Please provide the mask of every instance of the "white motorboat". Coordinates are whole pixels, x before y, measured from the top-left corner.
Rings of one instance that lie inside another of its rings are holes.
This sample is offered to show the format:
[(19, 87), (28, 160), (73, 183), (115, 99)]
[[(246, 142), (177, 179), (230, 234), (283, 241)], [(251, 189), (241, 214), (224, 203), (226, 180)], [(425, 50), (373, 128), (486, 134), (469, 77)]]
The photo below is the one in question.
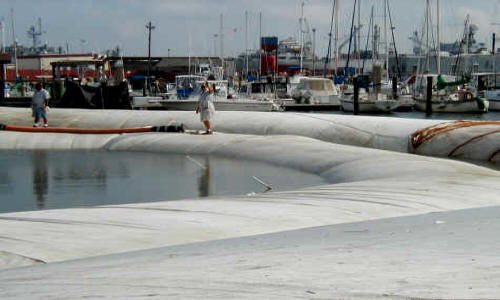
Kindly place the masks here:
[(333, 105), (340, 106), (340, 92), (337, 86), (335, 86), (332, 80), (327, 78), (305, 77), (301, 77), (298, 84), (292, 92), (292, 97), (296, 102), (297, 104), (324, 105)]

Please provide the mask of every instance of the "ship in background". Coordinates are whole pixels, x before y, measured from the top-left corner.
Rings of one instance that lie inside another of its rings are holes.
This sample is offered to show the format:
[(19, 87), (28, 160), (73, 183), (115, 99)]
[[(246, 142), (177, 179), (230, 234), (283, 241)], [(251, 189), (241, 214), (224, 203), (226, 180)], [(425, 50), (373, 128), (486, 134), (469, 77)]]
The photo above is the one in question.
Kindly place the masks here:
[[(360, 24), (353, 26), (352, 31), (349, 35), (340, 38), (336, 41), (340, 57), (334, 58), (332, 53), (326, 62), (326, 56), (320, 57), (316, 50), (316, 29), (312, 27), (302, 13), (299, 19), (299, 29), (296, 35), (279, 40), (277, 52), (270, 53), (265, 51), (261, 41), (261, 49), (253, 51), (246, 51), (238, 56), (236, 62), (236, 69), (242, 74), (247, 73), (265, 75), (271, 73), (275, 70), (280, 74), (286, 74), (290, 76), (299, 74), (304, 75), (323, 75), (332, 76), (338, 74), (371, 73), (375, 64), (383, 64), (385, 70), (385, 54), (380, 51), (383, 45), (381, 37), (381, 27), (377, 24), (373, 24), (373, 32), (369, 34), (370, 42), (370, 47), (366, 47), (366, 41), (361, 38), (361, 32), (364, 25)], [(394, 43), (389, 43), (388, 48), (390, 55), (394, 55), (395, 51)], [(351, 53), (341, 53), (346, 51), (348, 46)], [(267, 37), (261, 37), (263, 42)], [(331, 31), (329, 35), (333, 39)]]
[[(256, 73), (262, 71), (262, 74), (268, 74), (273, 73), (276, 67), (279, 73), (295, 73), (300, 71), (301, 61), (302, 60), (302, 68), (305, 70), (311, 70), (313, 67), (313, 55), (311, 44), (307, 42), (302, 48), (300, 42), (292, 37), (286, 39), (278, 42), (277, 56), (278, 58), (276, 62), (276, 55), (274, 51), (270, 53), (263, 50), (254, 51), (248, 54), (248, 68), (249, 72)], [(246, 66), (246, 54), (244, 53), (238, 56), (236, 63), (236, 69), (245, 74)], [(319, 61), (317, 57), (315, 58), (319, 68)], [(263, 39), (269, 38), (271, 37), (263, 37)], [(301, 47), (302, 49), (302, 59), (301, 57)]]
[[(451, 43), (440, 43), (440, 47), (441, 51), (449, 55), (456, 55), (468, 53), (469, 54), (489, 54), (486, 44), (482, 42), (477, 42), (475, 37), (479, 28), (476, 24), (469, 24), (467, 28), (463, 38), (457, 40)], [(420, 37), (418, 31), (414, 31), (408, 39), (413, 42), (413, 46), (412, 50), (414, 55), (425, 55), (427, 46), (424, 40), (423, 42), (423, 37)], [(431, 47), (430, 51), (436, 51), (435, 47)]]
[[(447, 74), (452, 74), (456, 64), (458, 55), (462, 68), (467, 68), (469, 73), (486, 72), (493, 72), (494, 65), (500, 66), (500, 59), (497, 54), (493, 57), (492, 49), (488, 49), (486, 43), (477, 41), (476, 36), (479, 29), (476, 25), (470, 24), (466, 39), (459, 39), (450, 43), (441, 43), (441, 49), (442, 71)], [(405, 77), (418, 71), (418, 66), (425, 60), (426, 46), (417, 32), (413, 32), (409, 38), (413, 43), (413, 53), (400, 53), (396, 59), (394, 43), (389, 43), (389, 73), (394, 74), (399, 73)], [(279, 41), (277, 65), (279, 73), (286, 73), (290, 75), (298, 73), (300, 69), (300, 40), (290, 37)], [(385, 66), (382, 56), (385, 55), (379, 51), (381, 43), (380, 29), (376, 29), (372, 49), (356, 51), (357, 46), (353, 45), (353, 52), (350, 57), (350, 67), (355, 68), (365, 60), (365, 72), (371, 72), (374, 62)], [(305, 73), (312, 74), (314, 69), (316, 75), (322, 75), (326, 57), (321, 57), (314, 51), (312, 43), (306, 40), (302, 49), (302, 68)], [(259, 50), (248, 53), (248, 71), (257, 74), (262, 69), (264, 75), (266, 70), (272, 70), (275, 58), (266, 56), (264, 51)], [(236, 70), (244, 74), (246, 55), (242, 53), (236, 59)], [(430, 72), (436, 72), (437, 68), (435, 60), (437, 46), (428, 50), (431, 54)], [(338, 67), (342, 70), (346, 65), (348, 54), (341, 52)], [(336, 66), (334, 61), (330, 61), (326, 67), (328, 74), (334, 74)], [(338, 43), (340, 51), (344, 50), (350, 41), (348, 37)], [(495, 49), (496, 54), (500, 49)], [(356, 34), (356, 27), (353, 32)], [(354, 44), (356, 39), (352, 39)]]
[[(0, 30), (2, 46), (0, 52), (11, 54), (11, 64), (6, 66), (6, 81), (13, 82), (21, 79), (28, 80), (34, 80), (47, 78), (52, 75), (50, 67), (51, 63), (57, 61), (91, 59), (99, 54), (85, 52), (83, 48), (80, 53), (71, 53), (69, 43), (63, 46), (52, 46), (46, 41), (42, 43), (42, 37), (46, 32), (42, 26), (42, 18), (38, 18), (36, 24), (30, 26), (26, 32), (27, 36), (32, 43), (29, 45), (24, 45), (16, 41), (7, 46), (5, 42), (6, 37), (5, 32), (5, 22), (0, 19)], [(101, 56), (120, 56), (122, 50), (117, 45), (115, 48), (104, 51)], [(86, 40), (80, 39), (79, 43), (83, 46), (87, 44)]]

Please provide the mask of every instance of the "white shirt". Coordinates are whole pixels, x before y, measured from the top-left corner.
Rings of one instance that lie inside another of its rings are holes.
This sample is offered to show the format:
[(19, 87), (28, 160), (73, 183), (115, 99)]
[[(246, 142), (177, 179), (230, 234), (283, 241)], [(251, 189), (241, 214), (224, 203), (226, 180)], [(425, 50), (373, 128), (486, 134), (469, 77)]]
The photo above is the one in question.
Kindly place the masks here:
[(35, 90), (34, 94), (32, 98), (32, 106), (35, 107), (44, 107), (45, 105), (45, 100), (49, 99), (50, 97), (49, 93), (44, 89), (43, 88), (40, 90)]
[(200, 95), (198, 102), (198, 107), (201, 111), (202, 110), (208, 109), (212, 100), (212, 98), (210, 92), (206, 91), (202, 91), (202, 92)]

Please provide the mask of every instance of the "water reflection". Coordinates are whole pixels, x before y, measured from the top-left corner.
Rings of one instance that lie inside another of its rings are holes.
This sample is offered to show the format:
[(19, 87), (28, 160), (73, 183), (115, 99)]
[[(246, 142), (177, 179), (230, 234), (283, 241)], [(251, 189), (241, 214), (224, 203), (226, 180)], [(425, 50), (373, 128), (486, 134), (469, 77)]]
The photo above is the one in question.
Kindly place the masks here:
[(33, 187), (33, 191), (36, 196), (37, 209), (42, 209), (45, 207), (46, 199), (49, 189), (49, 177), (47, 158), (47, 152), (37, 152), (39, 151), (33, 153), (31, 157), (33, 165), (33, 172), (32, 177)]
[(251, 177), (256, 176), (273, 183), (274, 188), (287, 189), (325, 183), (322, 178), (288, 169), (278, 168), (265, 164), (242, 160), (236, 161), (218, 157), (198, 156), (188, 158), (190, 162), (186, 164), (186, 156), (145, 153), (119, 152), (78, 152), (48, 151), (0, 152), (0, 213), (8, 212), (88, 206), (186, 199), (219, 195), (245, 194), (261, 187)]
[(198, 196), (201, 197), (205, 197), (209, 196), (213, 194), (213, 181), (211, 172), (210, 161), (209, 157), (205, 157), (205, 162), (199, 177), (198, 178)]
[[(4, 167), (3, 167), (1, 168), (0, 169), (0, 194), (6, 193), (11, 191), (11, 178), (9, 175), (9, 170)], [(3, 162), (4, 161), (0, 160), (1, 166), (4, 166)]]
[[(62, 183), (71, 185), (85, 183), (100, 187), (101, 189), (105, 189), (107, 182), (107, 174), (108, 162), (93, 158), (88, 154), (78, 153), (82, 155), (80, 160), (71, 160), (65, 159), (64, 163), (56, 164), (54, 167), (54, 173), (53, 180)], [(123, 173), (128, 173), (127, 168)], [(122, 167), (121, 163), (118, 167)]]

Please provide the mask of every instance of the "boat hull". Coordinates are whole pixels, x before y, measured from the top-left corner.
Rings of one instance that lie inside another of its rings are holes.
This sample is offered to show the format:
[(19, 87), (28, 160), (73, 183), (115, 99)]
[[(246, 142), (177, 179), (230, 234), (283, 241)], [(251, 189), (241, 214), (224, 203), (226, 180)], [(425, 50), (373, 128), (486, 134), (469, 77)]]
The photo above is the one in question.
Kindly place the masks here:
[[(215, 109), (219, 111), (259, 111), (263, 112), (270, 111), (275, 111), (280, 108), (272, 101), (263, 101), (247, 99), (229, 99), (225, 100), (215, 100), (214, 103)], [(167, 99), (158, 99), (158, 97), (149, 97), (149, 99), (134, 99), (133, 106), (136, 109), (160, 109), (167, 110), (190, 111), (195, 111), (198, 104), (198, 100), (190, 99), (185, 100)]]
[(500, 90), (487, 90), (489, 91), (485, 91), (485, 95), (489, 102), (489, 110), (494, 111), (500, 111)]
[[(359, 100), (359, 112), (372, 113), (389, 113), (398, 108), (399, 104), (397, 100), (388, 99), (386, 100)], [(354, 110), (354, 99), (342, 99), (342, 107), (344, 111), (353, 112)]]
[[(431, 105), (432, 107), (432, 112), (445, 113), (484, 113), (488, 111), (488, 102), (486, 99), (484, 105), (481, 105), (478, 100), (473, 99), (471, 100), (452, 100), (436, 101), (432, 101)], [(426, 100), (422, 99), (415, 99), (415, 106), (416, 110), (421, 111), (426, 111)]]

